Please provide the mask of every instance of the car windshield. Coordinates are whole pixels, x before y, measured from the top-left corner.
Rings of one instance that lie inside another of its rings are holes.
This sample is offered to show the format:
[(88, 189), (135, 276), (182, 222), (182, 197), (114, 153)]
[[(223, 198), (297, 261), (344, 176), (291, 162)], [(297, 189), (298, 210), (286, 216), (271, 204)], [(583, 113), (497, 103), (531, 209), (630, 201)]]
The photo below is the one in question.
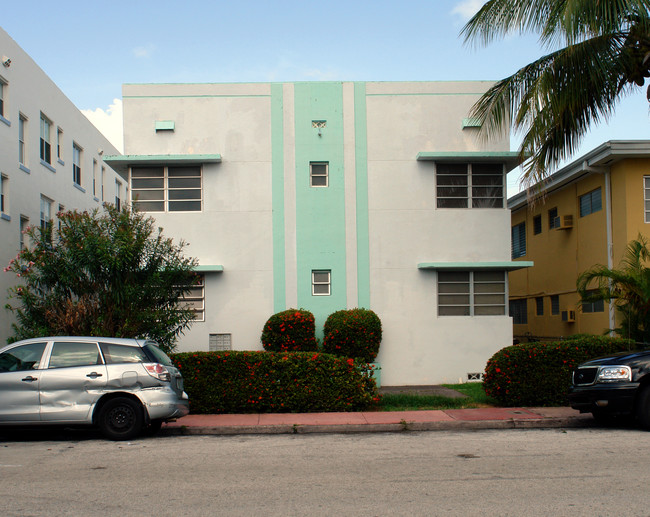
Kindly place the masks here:
[(152, 356), (156, 359), (156, 361), (163, 365), (168, 366), (172, 366), (172, 361), (163, 351), (158, 348), (158, 346), (150, 342), (145, 344), (143, 348), (145, 348), (149, 353)]

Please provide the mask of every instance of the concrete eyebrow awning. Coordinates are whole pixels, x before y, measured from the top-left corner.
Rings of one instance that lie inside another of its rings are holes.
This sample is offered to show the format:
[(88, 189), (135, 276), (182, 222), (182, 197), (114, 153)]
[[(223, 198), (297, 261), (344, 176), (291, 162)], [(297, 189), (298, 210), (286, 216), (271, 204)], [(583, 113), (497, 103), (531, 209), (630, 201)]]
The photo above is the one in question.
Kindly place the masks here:
[(129, 167), (135, 166), (158, 165), (156, 166), (175, 165), (194, 165), (210, 163), (221, 163), (221, 154), (189, 154), (185, 155), (177, 154), (171, 154), (169, 155), (108, 155), (103, 157), (103, 161), (124, 178), (127, 178)]
[(512, 271), (535, 266), (533, 261), (504, 261), (502, 262), (427, 262), (418, 264), (418, 269), (435, 270), (473, 271), (482, 270), (501, 270)]
[(462, 162), (485, 163), (505, 163), (507, 172), (514, 169), (521, 164), (521, 158), (519, 152), (455, 152), (419, 152), (416, 157), (417, 161), (430, 161), (442, 163), (457, 163)]
[(197, 265), (193, 270), (198, 273), (213, 272), (222, 272), (225, 270), (224, 269), (223, 265)]

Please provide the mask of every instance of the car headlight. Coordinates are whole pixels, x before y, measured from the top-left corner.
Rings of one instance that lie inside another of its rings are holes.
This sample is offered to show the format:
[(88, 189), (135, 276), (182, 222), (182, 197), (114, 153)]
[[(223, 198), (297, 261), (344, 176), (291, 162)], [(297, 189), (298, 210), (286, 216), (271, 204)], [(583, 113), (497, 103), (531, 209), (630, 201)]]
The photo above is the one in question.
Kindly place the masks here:
[(597, 382), (627, 382), (631, 381), (632, 376), (631, 372), (631, 368), (627, 366), (605, 366), (600, 369), (597, 379)]

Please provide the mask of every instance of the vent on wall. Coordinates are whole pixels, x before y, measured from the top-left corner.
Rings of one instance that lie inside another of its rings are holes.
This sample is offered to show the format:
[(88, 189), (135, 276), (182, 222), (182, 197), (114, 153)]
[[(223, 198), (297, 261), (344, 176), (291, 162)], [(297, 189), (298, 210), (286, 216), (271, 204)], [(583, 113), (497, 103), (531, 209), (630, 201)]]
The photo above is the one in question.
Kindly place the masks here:
[(175, 121), (166, 120), (164, 121), (156, 121), (155, 124), (155, 130), (156, 132), (167, 131), (172, 131), (172, 133), (175, 129)]
[(481, 372), (474, 372), (472, 373), (468, 373), (467, 376), (467, 381), (470, 382), (479, 382), (483, 380), (483, 373)]
[(231, 334), (227, 334), (209, 334), (209, 351), (213, 352), (216, 351), (225, 351), (232, 350), (232, 345)]

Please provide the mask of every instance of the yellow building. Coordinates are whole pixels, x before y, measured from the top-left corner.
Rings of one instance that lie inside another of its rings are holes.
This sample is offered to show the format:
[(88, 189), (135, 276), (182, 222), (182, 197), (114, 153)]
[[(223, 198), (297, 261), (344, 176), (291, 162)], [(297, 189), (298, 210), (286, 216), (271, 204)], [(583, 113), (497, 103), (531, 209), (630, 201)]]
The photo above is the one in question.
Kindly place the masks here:
[(640, 235), (650, 235), (650, 141), (608, 141), (551, 176), (542, 189), (534, 188), (530, 190), (539, 194), (531, 198), (525, 191), (508, 199), (512, 224), (512, 260), (533, 261), (535, 266), (509, 272), (510, 312), (514, 326), (513, 336), (523, 341), (529, 338), (556, 338), (579, 333), (600, 334), (617, 326), (615, 310), (606, 303), (594, 303), (580, 306), (576, 286), (577, 276), (598, 263), (614, 269), (618, 267), (628, 243)]

